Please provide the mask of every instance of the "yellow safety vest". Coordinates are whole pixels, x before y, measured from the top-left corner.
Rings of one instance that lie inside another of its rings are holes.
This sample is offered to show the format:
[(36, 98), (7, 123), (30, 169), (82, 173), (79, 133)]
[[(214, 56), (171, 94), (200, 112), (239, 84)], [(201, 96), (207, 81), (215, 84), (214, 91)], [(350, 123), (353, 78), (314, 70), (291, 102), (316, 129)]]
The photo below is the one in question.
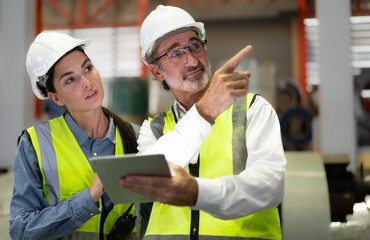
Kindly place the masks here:
[[(35, 127), (31, 127), (27, 129), (36, 152), (40, 169), (43, 179), (43, 189), (44, 195), (50, 206), (54, 206), (86, 188), (90, 187), (94, 174), (94, 172), (77, 141), (68, 126), (63, 116), (50, 120)], [(94, 216), (90, 219), (72, 234), (71, 239), (98, 239), (100, 226), (100, 214)], [(119, 216), (126, 211), (130, 204), (118, 204), (111, 210), (105, 221), (104, 228), (104, 234), (108, 234)], [(121, 136), (116, 126), (116, 136), (115, 155), (124, 154)], [(134, 206), (129, 213), (135, 214)], [(100, 207), (100, 212), (102, 209), (102, 203), (99, 199)], [(137, 232), (136, 227), (132, 232)]]
[[(234, 175), (240, 173), (245, 167), (247, 157), (245, 137), (246, 129), (246, 118), (243, 119), (255, 95), (250, 93), (245, 97), (235, 102), (233, 106), (223, 113), (216, 119), (211, 132), (201, 146), (199, 156), (199, 177), (211, 179), (229, 175)], [(198, 232), (199, 240), (206, 239), (218, 240), (235, 239), (281, 239), (281, 232), (279, 215), (276, 207), (268, 210), (258, 212), (245, 217), (231, 220), (223, 220), (215, 218), (203, 211), (199, 211), (199, 225)], [(163, 239), (188, 239), (193, 225), (191, 215), (192, 210), (187, 207), (180, 207), (154, 202), (149, 222), (144, 240)], [(176, 122), (173, 111), (169, 110), (164, 114), (157, 115), (151, 122), (151, 126), (153, 131), (159, 130), (155, 134), (158, 139), (158, 132), (163, 130), (163, 134), (170, 130), (174, 130)]]

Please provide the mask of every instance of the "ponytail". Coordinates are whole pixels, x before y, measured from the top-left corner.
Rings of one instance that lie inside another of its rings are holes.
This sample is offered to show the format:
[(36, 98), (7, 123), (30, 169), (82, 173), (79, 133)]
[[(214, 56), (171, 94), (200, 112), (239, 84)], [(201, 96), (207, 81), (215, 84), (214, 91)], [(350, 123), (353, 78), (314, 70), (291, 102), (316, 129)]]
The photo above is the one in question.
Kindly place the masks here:
[(137, 147), (137, 143), (135, 131), (130, 123), (122, 119), (116, 114), (108, 109), (104, 107), (102, 107), (104, 112), (108, 114), (113, 118), (114, 122), (118, 129), (121, 136), (123, 145), (124, 151), (125, 154), (132, 153), (136, 153), (138, 152)]

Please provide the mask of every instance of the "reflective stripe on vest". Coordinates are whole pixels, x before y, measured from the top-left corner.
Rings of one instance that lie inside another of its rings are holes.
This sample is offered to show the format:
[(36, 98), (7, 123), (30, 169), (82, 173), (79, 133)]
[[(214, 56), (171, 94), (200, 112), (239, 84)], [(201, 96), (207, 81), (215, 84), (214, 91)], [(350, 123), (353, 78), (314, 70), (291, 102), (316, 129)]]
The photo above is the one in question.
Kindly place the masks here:
[[(68, 126), (63, 116), (62, 116), (28, 129), (27, 129), (36, 152), (40, 169), (43, 179), (43, 189), (44, 195), (50, 206), (54, 206), (86, 188), (90, 187), (94, 174), (94, 172), (90, 165), (77, 141)], [(78, 229), (75, 233), (68, 237), (72, 239), (98, 239), (99, 235), (100, 219), (100, 214), (94, 216)], [(112, 228), (117, 218), (126, 211), (130, 204), (119, 204), (114, 206), (107, 218), (104, 225), (104, 234), (108, 234)], [(119, 133), (118, 128), (116, 128), (116, 136), (115, 155), (124, 154), (122, 140)], [(135, 207), (130, 212), (135, 214)], [(135, 227), (134, 232), (137, 232)], [(101, 200), (99, 201), (101, 207)]]
[[(255, 95), (250, 93), (246, 97), (235, 102), (233, 106), (219, 116), (215, 121), (210, 134), (202, 144), (199, 155), (200, 156), (199, 177), (214, 179), (215, 178), (228, 175), (234, 175), (240, 173), (245, 167), (247, 155), (245, 135), (247, 126), (246, 113)], [(231, 220), (223, 220), (215, 218), (203, 211), (199, 211), (199, 239), (236, 239), (275, 239), (281, 239), (280, 221), (277, 208), (267, 210), (258, 212), (245, 217)], [(154, 202), (147, 230), (145, 236), (144, 240), (161, 239), (189, 239), (191, 216), (191, 210), (187, 207), (178, 207)], [(152, 129), (157, 127), (163, 123), (160, 129), (163, 129), (163, 134), (170, 130), (174, 130), (176, 122), (173, 112), (170, 110), (163, 114), (157, 115), (151, 122)]]

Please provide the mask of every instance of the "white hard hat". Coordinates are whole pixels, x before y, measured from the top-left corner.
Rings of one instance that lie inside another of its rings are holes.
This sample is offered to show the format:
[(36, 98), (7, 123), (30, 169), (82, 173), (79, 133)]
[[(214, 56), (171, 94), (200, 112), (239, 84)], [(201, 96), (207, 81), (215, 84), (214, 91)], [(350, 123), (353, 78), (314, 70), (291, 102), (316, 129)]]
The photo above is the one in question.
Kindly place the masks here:
[(162, 41), (167, 37), (173, 32), (179, 30), (184, 30), (189, 29), (196, 31), (198, 36), (201, 40), (205, 40), (205, 33), (204, 24), (200, 22), (196, 22), (191, 15), (184, 10), (180, 8), (171, 6), (166, 6), (160, 5), (148, 15), (141, 26), (140, 34), (141, 48), (142, 46), (141, 57), (142, 61), (147, 65), (149, 64), (152, 59), (152, 53), (157, 46)]
[(76, 47), (80, 46), (82, 47), (88, 45), (89, 40), (84, 40), (76, 39), (68, 35), (63, 33), (50, 31), (39, 33), (30, 46), (26, 58), (26, 65), (27, 71), (31, 81), (32, 89), (35, 95), (41, 100), (48, 99), (48, 96), (44, 93), (46, 93), (46, 82), (49, 76), (46, 75), (53, 65), (62, 57), (68, 52)]

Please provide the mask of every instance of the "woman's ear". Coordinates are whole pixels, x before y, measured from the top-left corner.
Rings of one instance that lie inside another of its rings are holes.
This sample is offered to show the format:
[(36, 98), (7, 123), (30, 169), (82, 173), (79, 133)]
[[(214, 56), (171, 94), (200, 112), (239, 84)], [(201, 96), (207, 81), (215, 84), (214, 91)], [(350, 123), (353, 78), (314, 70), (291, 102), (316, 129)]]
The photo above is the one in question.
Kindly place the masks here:
[(165, 80), (164, 76), (161, 69), (159, 68), (157, 64), (152, 64), (154, 63), (150, 64), (149, 63), (148, 68), (149, 70), (157, 80), (161, 81), (161, 82)]
[(47, 94), (48, 96), (53, 102), (62, 107), (64, 106), (64, 104), (58, 97), (56, 93), (48, 92)]

